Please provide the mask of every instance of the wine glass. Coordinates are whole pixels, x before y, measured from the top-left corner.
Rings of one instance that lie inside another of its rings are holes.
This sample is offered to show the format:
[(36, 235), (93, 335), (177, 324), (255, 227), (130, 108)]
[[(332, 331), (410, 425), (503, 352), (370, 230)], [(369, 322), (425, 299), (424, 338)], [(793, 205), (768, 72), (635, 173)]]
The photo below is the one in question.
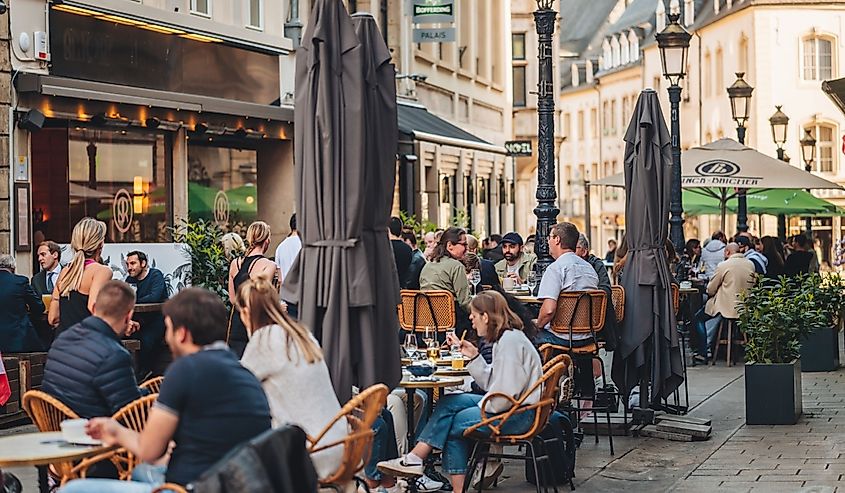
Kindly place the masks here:
[(533, 295), (535, 287), (536, 287), (536, 280), (537, 282), (536, 273), (532, 271), (528, 273), (527, 279), (527, 283), (531, 292), (532, 296)]
[(411, 360), (416, 359), (417, 347), (417, 339), (415, 334), (411, 333), (410, 334), (406, 334), (405, 338), (404, 347), (406, 352)]
[(424, 341), (427, 347), (431, 345), (436, 338), (436, 329), (431, 326), (426, 326), (424, 330)]
[(481, 275), (479, 269), (471, 269), (469, 281), (473, 284), (474, 288), (474, 294), (478, 294), (478, 285), (481, 281)]

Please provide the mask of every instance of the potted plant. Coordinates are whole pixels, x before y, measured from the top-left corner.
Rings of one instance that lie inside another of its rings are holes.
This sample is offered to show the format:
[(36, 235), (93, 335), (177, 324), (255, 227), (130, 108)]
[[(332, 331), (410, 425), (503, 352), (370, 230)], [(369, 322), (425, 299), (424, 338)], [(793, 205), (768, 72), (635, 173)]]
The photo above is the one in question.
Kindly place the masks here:
[(739, 327), (747, 336), (745, 373), (746, 419), (747, 424), (795, 424), (802, 413), (800, 342), (803, 337), (825, 323), (823, 316), (813, 301), (814, 292), (801, 277), (782, 277), (778, 280), (762, 280), (747, 291), (739, 307)]
[(845, 299), (843, 292), (843, 278), (838, 274), (833, 274), (822, 276), (814, 273), (805, 277), (804, 281), (805, 287), (812, 295), (811, 301), (823, 316), (821, 325), (804, 337), (801, 341), (800, 355), (802, 371), (811, 372), (834, 371), (839, 367), (839, 337), (841, 313), (841, 308)]

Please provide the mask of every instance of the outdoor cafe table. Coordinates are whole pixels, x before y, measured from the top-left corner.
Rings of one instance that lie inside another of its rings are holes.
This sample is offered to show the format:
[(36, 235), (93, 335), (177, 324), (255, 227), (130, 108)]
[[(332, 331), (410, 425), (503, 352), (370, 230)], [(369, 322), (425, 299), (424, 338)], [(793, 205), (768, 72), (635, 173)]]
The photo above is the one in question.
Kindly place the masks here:
[(95, 456), (116, 448), (112, 446), (73, 445), (63, 440), (61, 432), (32, 433), (18, 434), (0, 437), (0, 469), (11, 467), (36, 466), (38, 473), (39, 492), (46, 493), (50, 491), (47, 475), (49, 464), (76, 461)]
[[(399, 386), (405, 390), (406, 396), (407, 430), (407, 446), (409, 451), (413, 448), (415, 441), (414, 410), (414, 394), (417, 389), (422, 389), (428, 391), (432, 391), (438, 388), (443, 388), (459, 386), (464, 382), (463, 378), (457, 377), (448, 377), (435, 375), (436, 380), (412, 380), (410, 376), (404, 376)], [(410, 491), (416, 492), (416, 481), (409, 481)]]

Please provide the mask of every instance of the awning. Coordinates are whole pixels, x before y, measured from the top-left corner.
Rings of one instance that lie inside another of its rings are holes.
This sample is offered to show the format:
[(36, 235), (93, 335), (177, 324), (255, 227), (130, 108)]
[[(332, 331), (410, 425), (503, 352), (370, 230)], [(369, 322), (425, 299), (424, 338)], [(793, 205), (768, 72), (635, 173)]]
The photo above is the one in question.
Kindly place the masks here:
[(841, 78), (836, 80), (824, 81), (822, 83), (822, 89), (831, 99), (838, 108), (845, 114), (845, 78)]
[(434, 143), (497, 153), (506, 154), (505, 148), (488, 142), (429, 112), (424, 106), (403, 101), (398, 101), (398, 121), (400, 134), (411, 140), (415, 139)]
[(44, 95), (147, 106), (170, 109), (231, 115), (285, 122), (293, 122), (293, 107), (266, 105), (202, 96), (104, 83), (23, 72), (15, 77), (15, 88), (20, 93), (35, 93)]

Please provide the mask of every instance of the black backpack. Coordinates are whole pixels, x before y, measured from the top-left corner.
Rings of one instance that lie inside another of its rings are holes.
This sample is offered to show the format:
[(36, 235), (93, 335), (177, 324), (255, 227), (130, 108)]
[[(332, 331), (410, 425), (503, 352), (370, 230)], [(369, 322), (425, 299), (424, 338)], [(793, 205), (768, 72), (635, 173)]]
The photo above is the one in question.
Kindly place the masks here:
[[(575, 489), (572, 480), (574, 478), (576, 457), (576, 447), (573, 427), (569, 415), (554, 411), (550, 417), (549, 422), (540, 434), (534, 438), (533, 444), (537, 456), (548, 456), (548, 463), (541, 461), (537, 466), (545, 469), (544, 475), (546, 480), (541, 486), (547, 486), (569, 484), (571, 489)], [(537, 484), (532, 463), (526, 462), (525, 471), (527, 481), (532, 484)]]

